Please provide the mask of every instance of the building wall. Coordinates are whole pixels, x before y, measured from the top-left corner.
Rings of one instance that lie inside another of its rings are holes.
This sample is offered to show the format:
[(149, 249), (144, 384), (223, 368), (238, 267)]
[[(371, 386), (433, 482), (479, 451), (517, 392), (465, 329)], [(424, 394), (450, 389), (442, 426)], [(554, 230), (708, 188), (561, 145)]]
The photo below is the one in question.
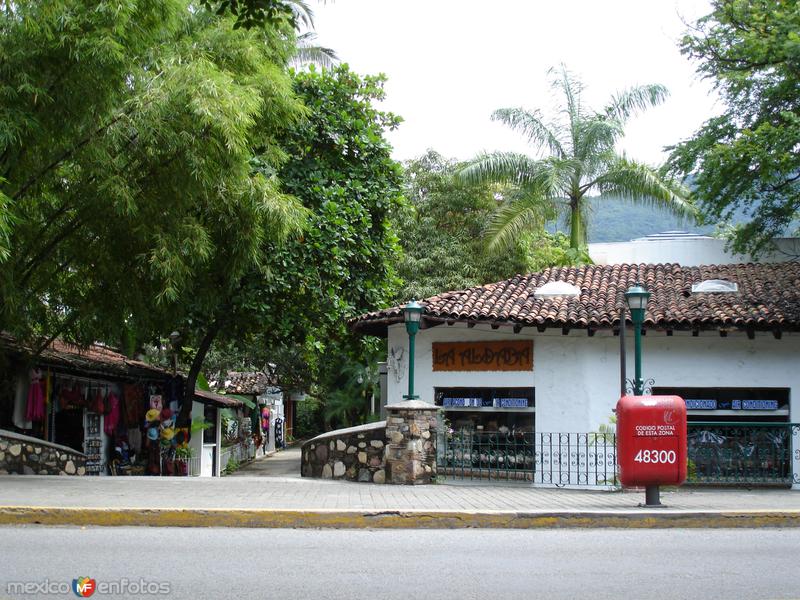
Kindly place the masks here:
[[(607, 422), (619, 397), (619, 338), (602, 330), (590, 338), (585, 331), (575, 330), (565, 337), (560, 330), (549, 330), (543, 333), (524, 329), (517, 335), (508, 328), (492, 329), (480, 326), (470, 329), (460, 323), (452, 326), (445, 325), (420, 331), (416, 338), (415, 392), (422, 400), (433, 402), (435, 386), (452, 387), (535, 387), (537, 431), (556, 432), (581, 432), (592, 431)], [(698, 338), (688, 333), (676, 332), (670, 338), (662, 332), (651, 331), (643, 339), (643, 374), (645, 379), (654, 378), (658, 387), (790, 387), (790, 421), (800, 422), (800, 370), (796, 367), (800, 346), (800, 336), (786, 333), (778, 340), (768, 333), (757, 333), (754, 340), (749, 340), (744, 333), (731, 332), (724, 339), (716, 332), (701, 332)], [(533, 372), (432, 372), (432, 341), (478, 341), (533, 338), (534, 348)], [(408, 389), (408, 338), (403, 324), (390, 326), (388, 341), (389, 354), (404, 351), (399, 370), (396, 361), (390, 361), (388, 379), (388, 402), (399, 402)], [(627, 335), (628, 377), (633, 376), (633, 335)]]
[[(423, 330), (417, 335), (415, 359), (415, 392), (423, 401), (434, 402), (434, 387), (534, 387), (536, 409), (535, 426), (536, 432), (577, 433), (596, 431), (601, 424), (607, 424), (620, 394), (619, 355), (619, 338), (606, 331), (601, 331), (589, 338), (585, 331), (575, 330), (565, 337), (558, 329), (541, 333), (524, 329), (516, 335), (508, 327), (492, 331), (487, 325), (469, 329), (463, 324), (451, 326), (444, 325)], [(800, 371), (797, 367), (797, 357), (800, 353), (800, 334), (785, 333), (779, 341), (769, 333), (758, 333), (752, 341), (743, 333), (731, 332), (724, 339), (717, 332), (702, 332), (695, 338), (688, 332), (676, 332), (668, 338), (663, 332), (651, 331), (643, 339), (643, 378), (655, 380), (655, 385), (662, 387), (777, 387), (790, 389), (790, 422), (800, 423)], [(432, 372), (432, 341), (479, 341), (533, 338), (534, 348), (533, 372)], [(408, 338), (403, 323), (389, 327), (388, 352), (390, 357), (388, 379), (388, 403), (401, 401), (408, 388)], [(800, 476), (800, 436), (794, 435), (793, 472)], [(628, 358), (628, 378), (633, 377), (633, 335), (626, 336)], [(403, 351), (403, 361), (391, 360)]]
[[(735, 255), (726, 250), (726, 240), (708, 237), (670, 239), (639, 239), (626, 242), (594, 243), (589, 245), (589, 255), (597, 265), (653, 263), (678, 263), (684, 266), (695, 266), (709, 264), (728, 264), (753, 262), (751, 255)], [(758, 258), (758, 262), (780, 262), (797, 259), (800, 254), (800, 241), (796, 238), (781, 238), (775, 240), (776, 249), (772, 252), (767, 252)]]

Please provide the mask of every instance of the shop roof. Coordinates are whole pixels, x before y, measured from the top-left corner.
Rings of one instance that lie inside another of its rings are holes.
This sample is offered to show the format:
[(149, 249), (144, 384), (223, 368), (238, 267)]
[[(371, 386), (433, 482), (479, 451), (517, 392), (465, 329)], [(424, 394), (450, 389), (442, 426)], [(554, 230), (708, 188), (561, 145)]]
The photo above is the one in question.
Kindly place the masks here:
[(236, 372), (230, 371), (222, 381), (216, 382), (216, 386), (211, 386), (228, 394), (257, 395), (263, 394), (269, 387), (277, 386), (277, 381), (274, 375), (264, 371), (244, 372)]
[[(770, 263), (731, 264), (685, 267), (678, 264), (640, 264), (592, 265), (576, 267), (555, 267), (536, 273), (516, 276), (508, 280), (458, 291), (445, 292), (420, 301), (425, 308), (421, 326), (430, 327), (445, 323), (491, 324), (513, 326), (517, 332), (523, 327), (585, 329), (609, 329), (619, 326), (619, 315), (627, 288), (640, 281), (652, 294), (646, 311), (645, 328), (670, 330), (741, 329), (749, 331), (800, 331), (800, 262)], [(388, 325), (403, 322), (402, 305), (361, 315), (349, 321), (350, 327), (358, 333), (386, 337)], [(566, 282), (580, 288), (580, 296), (535, 297), (535, 289), (554, 281)], [(692, 285), (711, 279), (723, 280), (738, 284), (736, 293), (717, 294), (692, 292)]]
[(240, 400), (216, 393), (196, 389), (194, 395), (196, 401), (206, 404), (210, 404), (225, 408), (234, 408), (243, 406), (243, 402)]
[[(93, 344), (87, 347), (82, 347), (59, 340), (55, 340), (35, 358), (36, 365), (49, 366), (76, 375), (95, 375), (121, 379), (132, 379), (151, 378), (162, 379), (172, 376), (169, 371), (128, 357), (106, 346), (99, 344)], [(0, 348), (21, 356), (32, 356), (34, 351), (31, 346), (17, 340), (7, 333), (0, 333)]]

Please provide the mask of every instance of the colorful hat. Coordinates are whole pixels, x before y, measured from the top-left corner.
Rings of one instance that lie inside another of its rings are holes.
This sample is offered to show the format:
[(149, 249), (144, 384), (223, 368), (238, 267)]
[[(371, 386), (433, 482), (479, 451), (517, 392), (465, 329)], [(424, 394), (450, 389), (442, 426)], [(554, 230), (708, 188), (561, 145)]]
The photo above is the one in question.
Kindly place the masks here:
[(157, 440), (159, 436), (159, 432), (157, 428), (155, 427), (150, 427), (147, 431), (147, 435), (148, 439), (153, 440)]
[(146, 412), (145, 419), (148, 422), (154, 422), (160, 420), (160, 411), (157, 409), (151, 409)]
[(164, 440), (170, 440), (174, 437), (175, 433), (175, 429), (173, 428), (166, 428), (161, 431), (161, 438)]
[(173, 415), (172, 411), (168, 408), (163, 408), (161, 411), (160, 415), (160, 419), (163, 421), (169, 420)]

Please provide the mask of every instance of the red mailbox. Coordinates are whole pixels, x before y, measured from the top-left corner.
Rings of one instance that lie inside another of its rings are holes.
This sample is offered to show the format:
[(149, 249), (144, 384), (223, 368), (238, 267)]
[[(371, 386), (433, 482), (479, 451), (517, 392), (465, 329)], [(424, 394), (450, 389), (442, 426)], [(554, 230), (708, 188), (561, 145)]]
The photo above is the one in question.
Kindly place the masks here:
[(684, 482), (687, 474), (687, 423), (685, 401), (677, 396), (624, 396), (617, 402), (617, 459), (620, 471), (620, 479), (623, 486), (679, 485)]

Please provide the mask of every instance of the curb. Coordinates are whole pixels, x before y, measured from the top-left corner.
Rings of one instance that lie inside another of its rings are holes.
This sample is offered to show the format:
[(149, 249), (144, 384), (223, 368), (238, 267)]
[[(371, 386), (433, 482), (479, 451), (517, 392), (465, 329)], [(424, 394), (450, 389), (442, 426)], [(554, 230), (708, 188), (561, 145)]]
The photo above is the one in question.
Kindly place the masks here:
[(471, 528), (517, 529), (554, 528), (632, 528), (636, 529), (800, 527), (800, 510), (762, 511), (684, 511), (677, 512), (651, 511), (587, 512), (583, 511), (533, 512), (406, 511), (320, 510), (216, 509), (67, 508), (54, 507), (0, 506), (0, 525), (137, 526), (164, 527), (232, 527), (287, 528), (378, 529), (448, 529)]

